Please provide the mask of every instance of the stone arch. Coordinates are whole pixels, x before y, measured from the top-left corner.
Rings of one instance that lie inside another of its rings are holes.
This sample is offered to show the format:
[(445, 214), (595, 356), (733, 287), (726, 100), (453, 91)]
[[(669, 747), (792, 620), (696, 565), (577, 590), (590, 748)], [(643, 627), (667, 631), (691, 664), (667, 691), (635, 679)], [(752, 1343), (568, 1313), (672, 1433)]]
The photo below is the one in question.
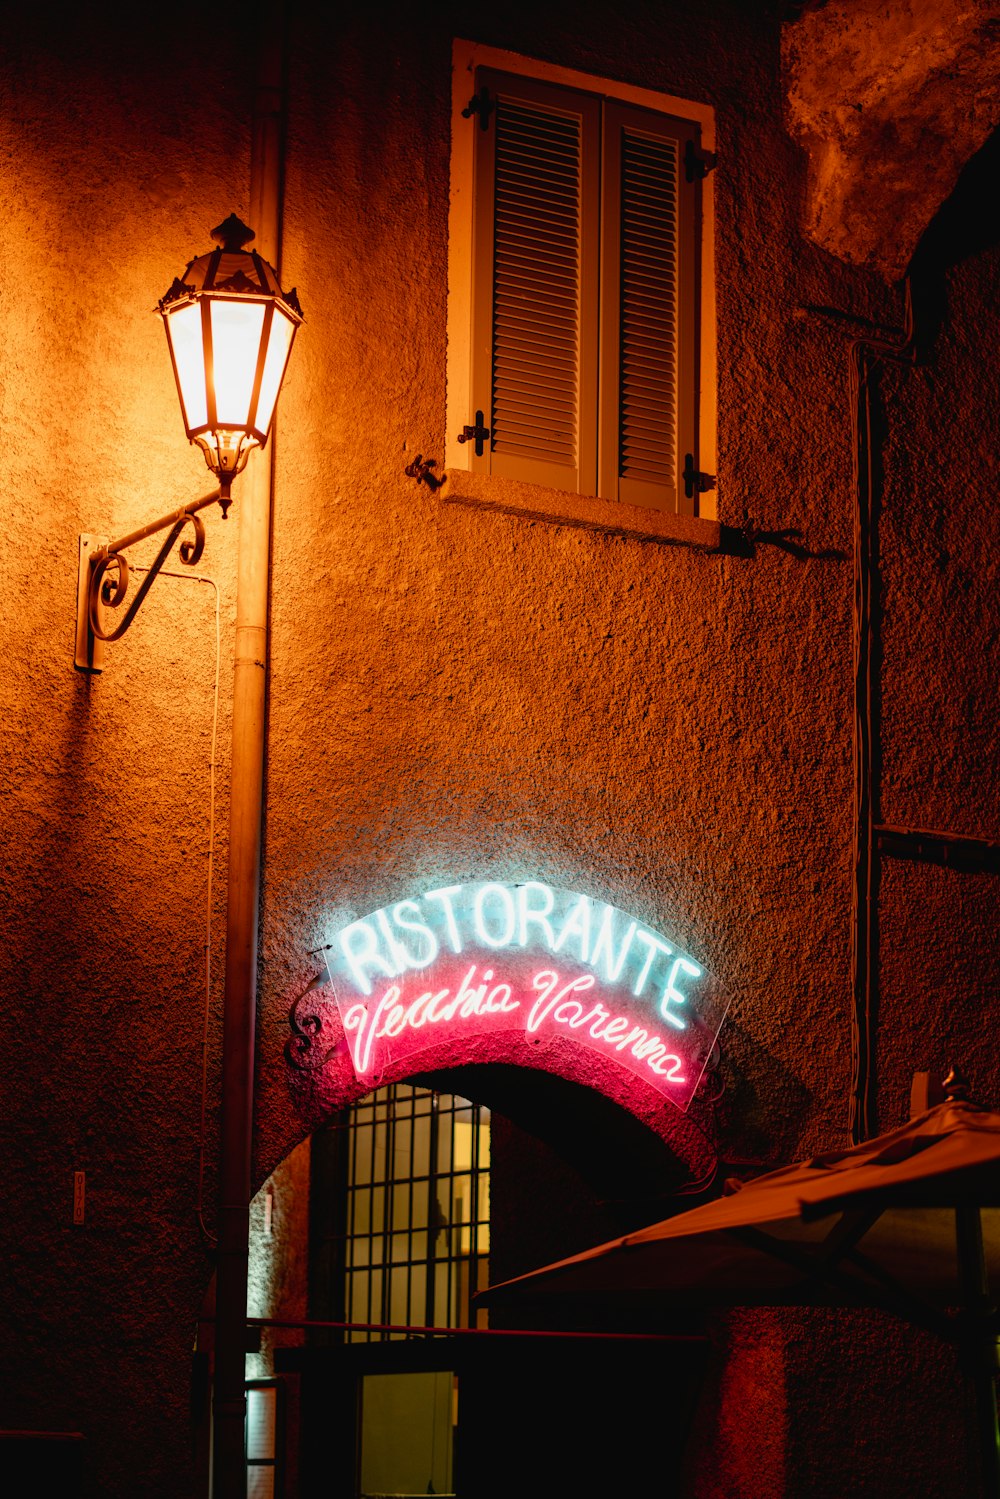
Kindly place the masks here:
[(662, 1193), (708, 1177), (716, 1160), (709, 1137), (690, 1112), (686, 1114), (613, 1062), (556, 1038), (526, 1048), (522, 1037), (505, 1033), (447, 1041), (387, 1068), (376, 1080), (360, 1081), (356, 1075), (333, 1006), (316, 1003), (313, 990), (293, 1006), (293, 1037), (287, 1048), (290, 1086), (304, 1137), (379, 1085), (417, 1081), (443, 1091), (459, 1092), (490, 1107), (548, 1143), (599, 1187), (613, 1179), (612, 1146), (617, 1148), (619, 1176), (638, 1192), (641, 1179), (654, 1175)]

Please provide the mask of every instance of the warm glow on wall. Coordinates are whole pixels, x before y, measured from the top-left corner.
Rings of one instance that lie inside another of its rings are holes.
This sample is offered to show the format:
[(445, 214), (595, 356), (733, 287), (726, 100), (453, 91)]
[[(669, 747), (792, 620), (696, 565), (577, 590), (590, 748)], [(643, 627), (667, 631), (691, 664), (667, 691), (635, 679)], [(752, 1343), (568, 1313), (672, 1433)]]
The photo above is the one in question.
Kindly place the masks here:
[[(216, 491), (113, 541), (86, 532), (79, 538), (75, 666), (89, 672), (103, 670), (103, 642), (118, 639), (128, 630), (155, 577), (189, 524), (194, 535), (180, 543), (179, 559), (189, 567), (198, 564), (205, 545), (205, 530), (199, 512), (218, 502), (225, 518), (230, 502), (232, 479), (243, 469), (253, 448), (265, 446), (294, 336), (303, 318), (295, 290), (283, 293), (274, 268), (255, 251), (244, 248), (256, 237), (233, 213), (211, 233), (218, 248), (190, 262), (182, 278), (176, 279), (158, 306), (164, 321), (188, 439), (200, 446), (220, 485)], [(127, 602), (130, 574), (125, 551), (134, 544), (169, 527), (169, 534), (131, 601)], [(125, 609), (116, 626), (108, 629), (101, 608)]]

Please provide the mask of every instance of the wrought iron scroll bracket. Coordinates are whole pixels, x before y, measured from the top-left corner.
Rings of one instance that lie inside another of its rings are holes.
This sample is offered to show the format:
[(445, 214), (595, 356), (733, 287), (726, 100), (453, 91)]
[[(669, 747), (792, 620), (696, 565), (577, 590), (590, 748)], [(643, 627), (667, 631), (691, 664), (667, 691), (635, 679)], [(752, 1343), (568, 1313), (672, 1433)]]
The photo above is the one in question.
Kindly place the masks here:
[[(121, 538), (108, 542), (86, 535), (80, 538), (75, 665), (80, 669), (95, 672), (103, 669), (105, 642), (119, 640), (132, 624), (152, 585), (188, 523), (194, 530), (193, 538), (182, 540), (178, 553), (181, 563), (193, 567), (200, 561), (205, 545), (205, 526), (198, 512), (217, 502), (222, 506), (224, 517), (230, 500), (227, 484), (208, 495)], [(102, 617), (102, 607), (117, 610), (125, 604), (130, 578), (130, 569), (125, 553), (130, 546), (169, 527), (169, 531), (140, 585), (115, 626), (107, 630)]]
[(329, 974), (324, 965), (324, 971), (316, 975), (290, 1006), (288, 1020), (292, 1035), (286, 1042), (285, 1053), (287, 1063), (303, 1073), (321, 1069), (337, 1050), (338, 1041), (331, 1041), (328, 1025), (330, 1005), (318, 1012), (315, 1000), (311, 998), (313, 992), (328, 982)]

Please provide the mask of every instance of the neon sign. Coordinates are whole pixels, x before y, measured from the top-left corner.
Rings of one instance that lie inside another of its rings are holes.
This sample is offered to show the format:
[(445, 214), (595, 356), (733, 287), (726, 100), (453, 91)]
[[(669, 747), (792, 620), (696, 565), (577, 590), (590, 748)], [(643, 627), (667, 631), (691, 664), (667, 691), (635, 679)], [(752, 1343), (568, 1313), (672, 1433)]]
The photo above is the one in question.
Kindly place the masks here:
[(632, 1072), (685, 1109), (697, 1087), (727, 1009), (717, 983), (700, 963), (656, 931), (617, 908), (583, 894), (529, 881), (517, 885), (494, 882), (444, 886), (400, 901), (343, 927), (325, 954), (355, 1073), (375, 1084), (390, 1066), (445, 1042), (503, 1032), (519, 1032), (526, 1046), (561, 1036)]

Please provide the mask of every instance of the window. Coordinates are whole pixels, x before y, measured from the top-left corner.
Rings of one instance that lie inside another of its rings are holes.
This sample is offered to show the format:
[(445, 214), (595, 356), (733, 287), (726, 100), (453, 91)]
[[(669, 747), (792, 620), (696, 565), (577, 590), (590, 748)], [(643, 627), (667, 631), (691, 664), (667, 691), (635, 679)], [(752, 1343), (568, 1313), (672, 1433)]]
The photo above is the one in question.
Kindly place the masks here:
[(279, 1400), (282, 1392), (276, 1380), (257, 1380), (246, 1383), (246, 1398), (245, 1448), (247, 1469), (247, 1499), (277, 1499), (281, 1489), (278, 1480), (278, 1454), (281, 1444)]
[(352, 1343), (389, 1339), (388, 1325), (465, 1327), (475, 1318), (470, 1299), (487, 1285), (489, 1241), (489, 1111), (460, 1097), (396, 1083), (369, 1095), (354, 1106), (347, 1118), (346, 1202), (344, 1255), (346, 1320), (357, 1325), (347, 1336)]
[[(449, 468), (690, 516), (710, 513), (700, 481), (714, 437), (702, 394), (709, 386), (706, 187), (711, 111), (463, 44), (457, 44), (454, 140), (449, 390)], [(483, 64), (504, 57), (517, 71)]]

